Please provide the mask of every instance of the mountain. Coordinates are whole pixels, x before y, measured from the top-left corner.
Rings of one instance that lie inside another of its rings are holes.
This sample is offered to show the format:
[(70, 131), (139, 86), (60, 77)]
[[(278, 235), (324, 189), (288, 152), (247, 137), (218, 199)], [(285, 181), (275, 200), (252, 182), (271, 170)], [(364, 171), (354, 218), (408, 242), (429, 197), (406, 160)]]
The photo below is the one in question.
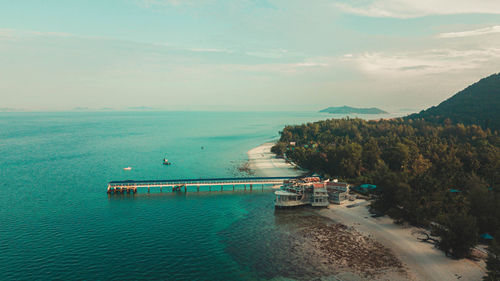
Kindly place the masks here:
[(410, 115), (405, 118), (410, 119), (414, 119), (423, 118), (429, 121), (442, 123), (446, 119), (450, 119), (453, 123), (474, 124), (494, 130), (500, 130), (500, 73), (497, 73), (483, 79), (469, 86), (438, 105), (422, 111), (419, 113)]
[(329, 107), (325, 109), (319, 111), (319, 112), (323, 112), (335, 114), (382, 114), (387, 113), (386, 111), (376, 108), (356, 108), (347, 106), (343, 106), (341, 107)]

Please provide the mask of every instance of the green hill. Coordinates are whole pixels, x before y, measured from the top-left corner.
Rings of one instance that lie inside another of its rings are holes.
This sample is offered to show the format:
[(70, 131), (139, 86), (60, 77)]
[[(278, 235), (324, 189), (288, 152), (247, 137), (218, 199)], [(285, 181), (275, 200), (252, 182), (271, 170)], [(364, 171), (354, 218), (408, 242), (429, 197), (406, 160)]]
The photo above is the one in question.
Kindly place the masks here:
[(474, 124), (494, 130), (500, 130), (500, 73), (482, 79), (454, 95), (437, 106), (435, 106), (416, 114), (409, 115), (406, 119), (414, 119), (423, 118), (429, 121), (441, 123), (448, 118), (455, 123)]
[(319, 112), (323, 112), (335, 114), (382, 114), (387, 113), (387, 112), (377, 108), (358, 108), (346, 106), (341, 106), (343, 107), (329, 107), (325, 109), (319, 111)]

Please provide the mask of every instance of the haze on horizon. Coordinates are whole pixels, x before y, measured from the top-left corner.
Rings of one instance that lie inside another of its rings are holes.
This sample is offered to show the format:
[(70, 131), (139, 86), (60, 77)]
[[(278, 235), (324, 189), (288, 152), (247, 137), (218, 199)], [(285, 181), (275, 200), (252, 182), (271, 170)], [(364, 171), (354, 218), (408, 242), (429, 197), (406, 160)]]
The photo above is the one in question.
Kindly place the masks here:
[(223, 1), (215, 0), (116, 0), (110, 1), (0, 0), (0, 107), (28, 110), (61, 110), (77, 108), (126, 108), (143, 106), (166, 109), (194, 110), (207, 108), (240, 110), (255, 109), (318, 109), (330, 106), (380, 107), (384, 109), (407, 108), (418, 110), (438, 103), (481, 78), (500, 71), (500, 1), (492, 0), (421, 0), (377, 0), (355, 1), (327, 0), (308, 1), (264, 0)]

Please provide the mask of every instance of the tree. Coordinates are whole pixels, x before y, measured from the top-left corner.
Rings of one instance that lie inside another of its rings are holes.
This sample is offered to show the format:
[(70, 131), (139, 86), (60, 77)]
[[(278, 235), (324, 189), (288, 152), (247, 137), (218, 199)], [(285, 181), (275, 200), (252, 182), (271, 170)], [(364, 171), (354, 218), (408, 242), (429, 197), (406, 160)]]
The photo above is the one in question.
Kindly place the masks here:
[(409, 147), (402, 143), (397, 142), (394, 146), (387, 149), (386, 150), (383, 156), (384, 160), (389, 166), (391, 170), (396, 171), (400, 171), (404, 169), (407, 162), (409, 158), (410, 152)]
[(438, 234), (440, 234), (441, 239), (439, 246), (446, 254), (450, 253), (459, 258), (463, 258), (469, 255), (472, 247), (477, 243), (478, 237), (476, 224), (476, 220), (473, 216), (469, 215), (464, 212), (462, 212), (455, 214), (446, 214), (442, 223), (442, 227), (438, 228)]
[(271, 148), (271, 152), (279, 156), (283, 156), (286, 151), (287, 145), (283, 142), (279, 142)]
[(491, 281), (495, 281), (500, 280), (500, 245), (496, 242), (496, 238), (488, 248), (488, 257), (486, 263), (487, 267), (487, 275), (482, 279), (484, 280)]

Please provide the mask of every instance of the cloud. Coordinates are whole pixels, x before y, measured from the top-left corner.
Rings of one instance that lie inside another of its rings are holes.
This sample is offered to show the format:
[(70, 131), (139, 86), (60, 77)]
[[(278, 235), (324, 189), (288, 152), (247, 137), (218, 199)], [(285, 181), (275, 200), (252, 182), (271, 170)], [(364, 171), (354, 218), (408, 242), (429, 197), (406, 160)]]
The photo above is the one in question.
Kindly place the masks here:
[(327, 63), (317, 62), (302, 62), (300, 63), (296, 63), (295, 66), (298, 67), (325, 67), (329, 65)]
[(258, 74), (263, 73), (288, 74), (302, 73), (308, 70), (316, 69), (318, 67), (324, 67), (328, 65), (320, 63), (317, 64), (299, 62), (297, 63), (280, 63), (258, 64), (250, 64), (246, 65), (242, 64), (230, 65), (226, 65), (224, 68), (225, 71), (230, 72), (239, 71), (243, 72), (256, 73)]
[(232, 53), (233, 51), (227, 49), (209, 48), (188, 48), (187, 50), (194, 52), (198, 52), (213, 53)]
[[(291, 75), (304, 73), (308, 72), (319, 71), (333, 65), (332, 61), (337, 60), (333, 58), (313, 58), (303, 61), (284, 63), (269, 63), (247, 64), (238, 63), (232, 64), (209, 65), (207, 69), (202, 69), (202, 66), (196, 66), (196, 71), (206, 71), (211, 73), (218, 72), (231, 73), (233, 74), (239, 72), (247, 74), (251, 73), (261, 75), (259, 74), (265, 73), (283, 75)], [(190, 73), (192, 70), (192, 66), (188, 67)]]
[(212, 2), (212, 0), (139, 0), (139, 4), (144, 7), (163, 6), (184, 6), (182, 5), (192, 6), (201, 4), (205, 4), (209, 2)]
[(156, 6), (154, 5), (171, 6), (178, 6), (188, 1), (176, 0), (142, 0), (141, 3), (143, 6), (147, 7)]
[(282, 58), (290, 53), (285, 49), (277, 49), (275, 50), (255, 51), (250, 51), (245, 53), (246, 55), (251, 56), (259, 57), (264, 58)]
[(0, 29), (0, 39), (11, 39), (14, 37), (14, 33), (13, 30), (9, 29)]
[(0, 29), (0, 38), (6, 38), (10, 39), (14, 38), (30, 36), (38, 36), (59, 37), (67, 37), (72, 36), (72, 34), (64, 32), (51, 32), (39, 31), (27, 30), (5, 29)]
[(438, 1), (432, 0), (369, 0), (367, 1), (353, 1), (348, 3), (341, 1), (337, 1), (334, 6), (347, 13), (371, 17), (407, 18), (422, 17), (432, 15), (472, 14), (500, 14), (500, 1), (496, 0), (440, 0)]
[(495, 33), (500, 33), (500, 26), (492, 26), (490, 27), (482, 28), (480, 29), (472, 30), (457, 32), (441, 33), (436, 36), (438, 38), (455, 38), (484, 35)]
[(486, 48), (482, 49), (466, 50), (444, 49), (437, 49), (425, 50), (417, 52), (407, 52), (392, 54), (367, 52), (350, 58), (343, 58), (343, 61), (349, 61), (355, 64), (361, 71), (371, 74), (391, 76), (410, 75), (421, 75), (445, 73), (470, 69), (480, 69), (488, 64), (498, 64), (500, 59), (500, 48)]

